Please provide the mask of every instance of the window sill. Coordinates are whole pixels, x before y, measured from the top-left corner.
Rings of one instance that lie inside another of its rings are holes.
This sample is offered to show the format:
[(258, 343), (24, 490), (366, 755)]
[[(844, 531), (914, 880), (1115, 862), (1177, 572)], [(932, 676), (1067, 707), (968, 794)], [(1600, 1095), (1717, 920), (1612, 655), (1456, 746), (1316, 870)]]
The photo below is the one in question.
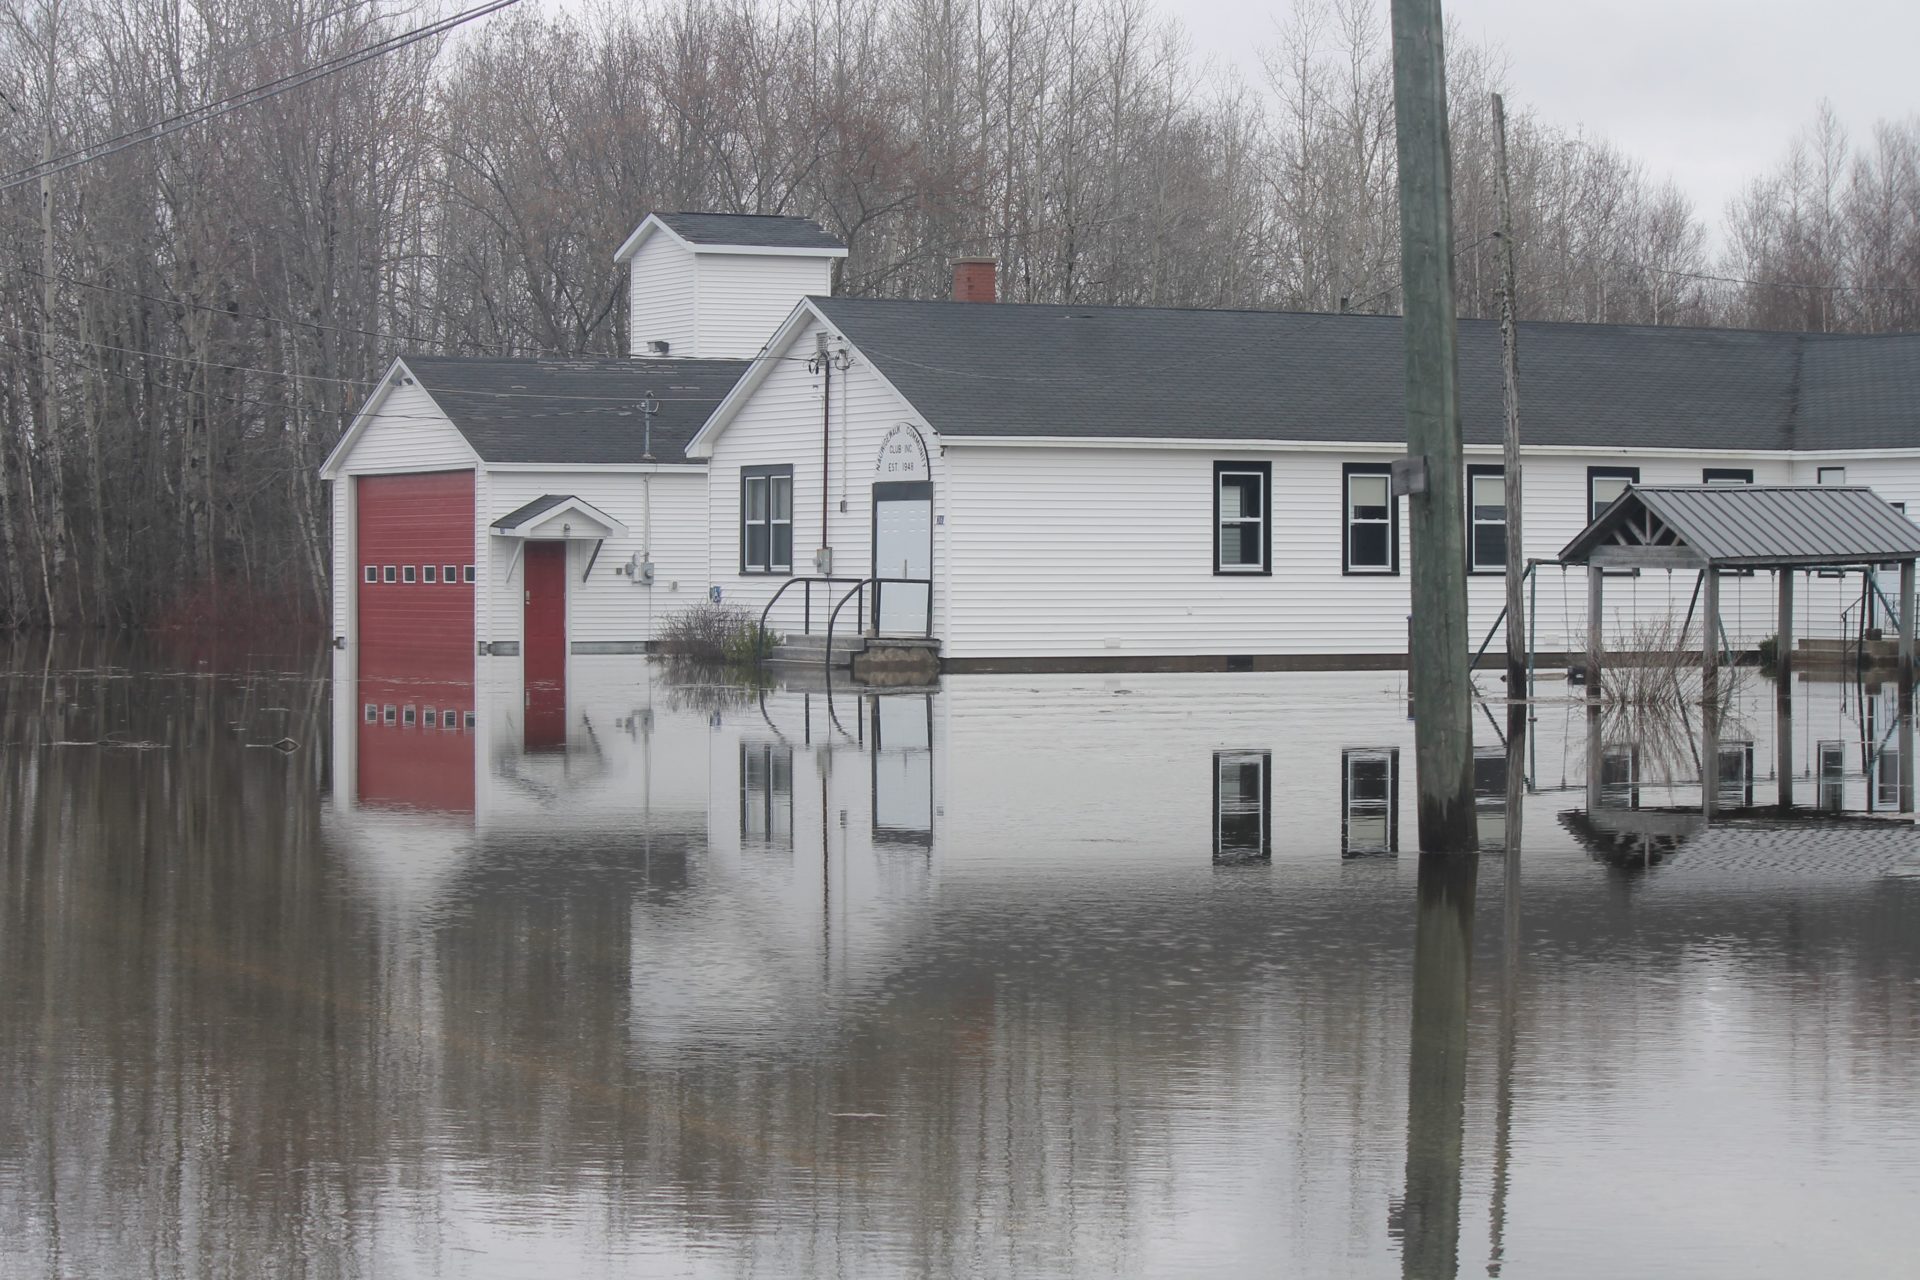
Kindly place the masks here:
[(1218, 566), (1213, 569), (1214, 576), (1229, 578), (1245, 578), (1272, 577), (1272, 570), (1268, 568), (1225, 568)]
[(1397, 567), (1391, 568), (1365, 568), (1343, 567), (1343, 576), (1376, 578), (1395, 577), (1400, 576), (1400, 571)]

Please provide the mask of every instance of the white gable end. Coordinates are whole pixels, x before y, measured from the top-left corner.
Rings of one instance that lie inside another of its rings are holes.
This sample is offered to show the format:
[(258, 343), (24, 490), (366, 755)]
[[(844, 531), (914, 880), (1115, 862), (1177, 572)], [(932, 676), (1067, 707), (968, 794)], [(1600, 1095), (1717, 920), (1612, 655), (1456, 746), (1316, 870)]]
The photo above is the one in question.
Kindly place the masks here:
[(406, 473), (474, 468), (479, 460), (473, 449), (424, 388), (413, 379), (403, 365), (397, 362), (323, 468), (323, 476)]
[(696, 255), (679, 239), (662, 233), (647, 237), (628, 259), (630, 287), (630, 353), (636, 356), (654, 355), (653, 341), (668, 343), (666, 355), (692, 357), (700, 354), (694, 324), (696, 297)]

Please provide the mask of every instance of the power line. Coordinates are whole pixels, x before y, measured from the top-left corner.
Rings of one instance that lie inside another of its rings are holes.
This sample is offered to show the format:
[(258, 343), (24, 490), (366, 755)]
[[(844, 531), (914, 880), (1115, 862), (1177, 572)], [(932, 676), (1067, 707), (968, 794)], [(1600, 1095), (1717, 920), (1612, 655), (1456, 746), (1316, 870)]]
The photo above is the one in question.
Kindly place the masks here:
[(516, 4), (520, 0), (491, 0), (487, 3), (396, 35), (234, 94), (202, 104), (124, 134), (59, 155), (0, 178), (0, 192), (8, 191), (200, 124), (352, 68)]

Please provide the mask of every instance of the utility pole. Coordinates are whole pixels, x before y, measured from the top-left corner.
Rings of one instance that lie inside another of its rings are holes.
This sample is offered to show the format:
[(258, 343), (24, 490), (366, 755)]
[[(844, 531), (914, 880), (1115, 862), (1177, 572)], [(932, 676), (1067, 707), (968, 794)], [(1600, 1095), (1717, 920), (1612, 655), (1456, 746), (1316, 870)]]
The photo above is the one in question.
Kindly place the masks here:
[(1516, 263), (1510, 179), (1506, 145), (1506, 121), (1501, 94), (1492, 94), (1492, 110), (1496, 153), (1502, 275), (1501, 296), (1501, 325), (1503, 344), (1503, 394), (1504, 416), (1503, 460), (1506, 554), (1506, 613), (1507, 689), (1509, 701), (1518, 696), (1525, 683), (1527, 657), (1525, 641), (1524, 554), (1522, 527), (1522, 476), (1518, 382)]
[(1391, 0), (1409, 453), (1405, 489), (1410, 494), (1412, 643), (1408, 666), (1416, 703), (1417, 808), (1420, 850), (1429, 853), (1470, 853), (1478, 838), (1472, 784), (1471, 700), (1466, 612), (1465, 521), (1452, 246), (1450, 171), (1441, 0)]

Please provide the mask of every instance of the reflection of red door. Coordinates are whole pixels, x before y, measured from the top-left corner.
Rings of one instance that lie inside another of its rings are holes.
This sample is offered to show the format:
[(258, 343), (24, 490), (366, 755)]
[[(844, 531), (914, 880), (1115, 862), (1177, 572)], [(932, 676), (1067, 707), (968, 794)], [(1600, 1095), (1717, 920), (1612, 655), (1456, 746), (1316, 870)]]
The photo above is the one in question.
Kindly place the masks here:
[(563, 745), (565, 737), (566, 609), (567, 544), (561, 541), (529, 541), (525, 553), (525, 595), (523, 637), (523, 673), (526, 690), (526, 747), (531, 750)]

